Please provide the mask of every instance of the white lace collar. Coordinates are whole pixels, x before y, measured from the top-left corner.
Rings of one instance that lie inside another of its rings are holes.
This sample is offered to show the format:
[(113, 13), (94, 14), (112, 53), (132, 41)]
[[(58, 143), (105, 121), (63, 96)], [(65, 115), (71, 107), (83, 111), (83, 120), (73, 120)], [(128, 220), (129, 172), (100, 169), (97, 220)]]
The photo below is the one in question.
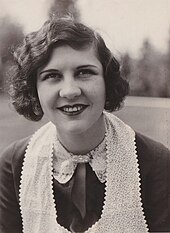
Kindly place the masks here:
[(80, 163), (84, 162), (84, 163), (88, 162), (97, 176), (101, 183), (104, 183), (106, 180), (106, 144), (105, 139), (94, 149), (87, 154), (85, 155), (72, 155), (74, 154), (68, 152), (56, 138), (54, 145), (53, 166), (53, 174), (55, 179), (60, 183), (65, 183), (69, 181), (72, 177), (76, 168), (78, 163)]

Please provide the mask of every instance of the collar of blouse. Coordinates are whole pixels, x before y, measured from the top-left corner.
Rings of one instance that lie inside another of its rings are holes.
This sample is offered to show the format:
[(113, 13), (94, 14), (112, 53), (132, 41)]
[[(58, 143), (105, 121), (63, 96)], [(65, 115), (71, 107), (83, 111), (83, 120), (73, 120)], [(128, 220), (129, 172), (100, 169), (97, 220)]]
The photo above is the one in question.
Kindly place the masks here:
[(87, 163), (89, 163), (98, 178), (101, 183), (104, 183), (106, 180), (106, 148), (105, 137), (104, 139), (96, 148), (92, 150), (88, 153), (84, 155), (76, 155), (71, 153), (67, 151), (59, 141), (60, 140), (56, 140), (54, 144), (53, 163), (53, 175), (54, 177), (59, 183), (64, 184), (68, 182), (72, 177), (76, 169), (78, 164)]
[[(61, 184), (64, 184), (70, 181), (74, 174), (74, 181), (72, 189), (71, 198), (73, 202), (80, 212), (80, 213), (83, 219), (86, 215), (86, 168), (85, 163), (89, 163), (96, 175), (98, 179), (103, 184), (106, 180), (106, 147), (105, 138), (96, 148), (92, 150), (88, 153), (84, 155), (76, 155), (68, 152), (59, 141), (60, 140), (56, 140), (54, 144), (53, 157), (53, 175), (56, 180)], [(77, 198), (80, 197), (81, 195), (81, 198)]]

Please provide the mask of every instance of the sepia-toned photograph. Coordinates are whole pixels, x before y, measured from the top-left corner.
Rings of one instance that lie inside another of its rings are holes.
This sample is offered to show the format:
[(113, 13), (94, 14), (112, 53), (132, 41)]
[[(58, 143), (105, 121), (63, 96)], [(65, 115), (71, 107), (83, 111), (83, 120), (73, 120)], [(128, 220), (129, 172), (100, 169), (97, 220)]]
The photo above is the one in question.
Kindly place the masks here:
[(0, 233), (125, 233), (170, 232), (170, 0), (12, 0), (0, 0)]

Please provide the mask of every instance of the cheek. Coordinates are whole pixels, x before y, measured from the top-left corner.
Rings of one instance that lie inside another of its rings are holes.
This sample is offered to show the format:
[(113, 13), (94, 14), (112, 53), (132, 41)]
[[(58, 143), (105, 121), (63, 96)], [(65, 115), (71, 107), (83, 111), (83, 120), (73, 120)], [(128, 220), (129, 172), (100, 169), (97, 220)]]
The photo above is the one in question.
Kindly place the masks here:
[(38, 96), (41, 106), (42, 106), (44, 101), (43, 98), (43, 93), (42, 95), (43, 91), (42, 92), (41, 88), (38, 88), (37, 90)]
[(51, 99), (52, 99), (50, 95), (51, 94), (49, 90), (48, 92), (45, 88), (45, 90), (42, 88), (40, 88), (37, 90), (40, 103), (43, 110), (44, 112), (46, 108), (50, 107), (52, 103), (50, 102), (52, 102)]
[(105, 103), (106, 94), (105, 85), (103, 78), (102, 77), (102, 81), (101, 79), (100, 82), (98, 82), (93, 92), (94, 98), (96, 97), (96, 100), (101, 104)]

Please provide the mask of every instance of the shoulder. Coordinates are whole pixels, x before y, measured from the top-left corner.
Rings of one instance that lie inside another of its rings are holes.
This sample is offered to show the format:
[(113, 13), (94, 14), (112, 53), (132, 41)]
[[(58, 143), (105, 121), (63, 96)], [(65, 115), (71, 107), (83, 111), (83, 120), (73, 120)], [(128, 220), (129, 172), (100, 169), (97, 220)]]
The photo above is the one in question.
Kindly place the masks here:
[(12, 164), (12, 163), (17, 161), (18, 160), (22, 159), (22, 158), (24, 155), (24, 153), (27, 147), (30, 137), (25, 137), (27, 138), (24, 138), (20, 140), (18, 140), (9, 145), (8, 147), (3, 150), (0, 156), (0, 166)]
[(10, 145), (4, 150), (0, 156), (0, 227), (3, 232), (21, 232), (21, 225), (22, 227), (18, 201), (19, 203), (19, 192), (20, 176), (23, 158), (24, 158), (24, 153), (28, 143), (29, 139), (30, 138), (25, 138), (23, 139), (15, 142)]
[(161, 143), (158, 142), (152, 139), (137, 132), (136, 133), (136, 137), (135, 135), (137, 151), (139, 157), (145, 157), (146, 160), (160, 160), (158, 159), (166, 160), (170, 160), (170, 150)]
[(170, 196), (170, 153), (169, 149), (164, 146), (164, 145), (149, 138), (141, 134), (137, 133), (136, 132), (136, 137), (137, 155), (139, 164), (140, 176), (142, 184), (142, 190), (144, 193), (147, 189), (147, 193), (153, 194), (152, 199), (153, 201), (155, 197), (156, 196), (160, 195), (158, 199), (164, 198), (162, 197), (165, 196), (166, 201), (169, 194)]
[(169, 149), (164, 146), (164, 145), (149, 138), (141, 134), (137, 133), (136, 134), (136, 138), (137, 156), (139, 164), (140, 176), (141, 176), (142, 186), (145, 184), (151, 188), (154, 183), (155, 191), (156, 193), (162, 186), (162, 189), (167, 196), (169, 191), (170, 193), (170, 171), (169, 173), (170, 167), (170, 153)]
[(141, 134), (136, 133), (136, 138), (137, 154), (139, 163), (139, 167), (141, 182), (141, 194), (145, 215), (151, 232), (155, 231), (164, 232), (168, 230), (168, 233), (170, 230), (170, 225), (169, 221), (170, 217), (170, 207), (169, 203), (170, 187), (170, 152), (168, 148), (161, 144)]
[(162, 144), (158, 142), (157, 142), (150, 138), (139, 133), (136, 133), (136, 146), (138, 159), (139, 163), (139, 167), (141, 172), (141, 176), (152, 175), (157, 175), (166, 174), (167, 177), (168, 175), (168, 169), (170, 169), (170, 150)]
[(4, 202), (4, 200), (14, 198), (9, 195), (14, 195), (14, 192), (18, 198), (19, 191), (20, 175), (23, 161), (26, 148), (29, 141), (29, 137), (15, 142), (10, 145), (4, 150), (0, 156), (0, 200)]

